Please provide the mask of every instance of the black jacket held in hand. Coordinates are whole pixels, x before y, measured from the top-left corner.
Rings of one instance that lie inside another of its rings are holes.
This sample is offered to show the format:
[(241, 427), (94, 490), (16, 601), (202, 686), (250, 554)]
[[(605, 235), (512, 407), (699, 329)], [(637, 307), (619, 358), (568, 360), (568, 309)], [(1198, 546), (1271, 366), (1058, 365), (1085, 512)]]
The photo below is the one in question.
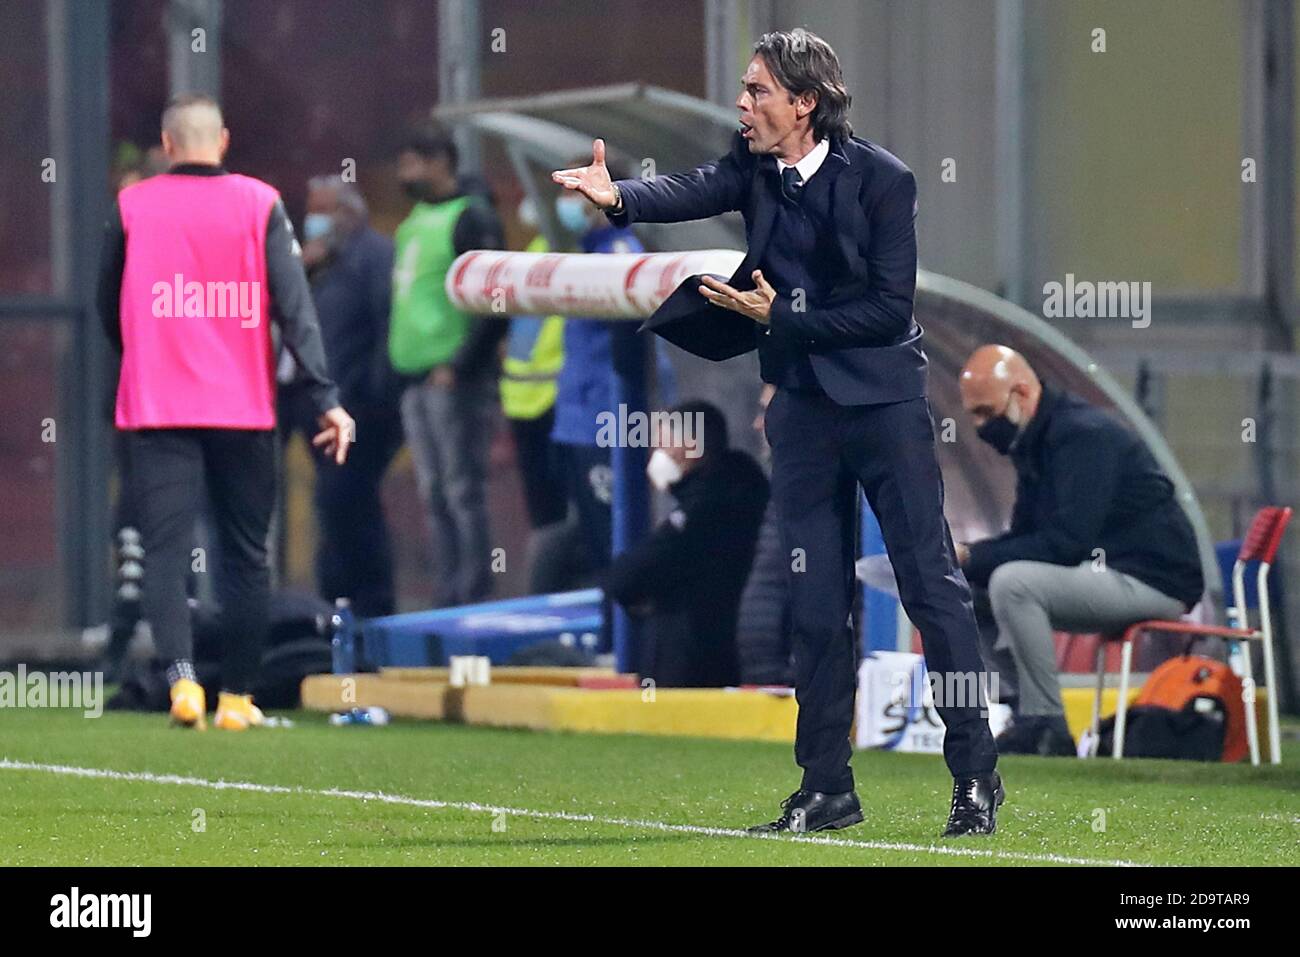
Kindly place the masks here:
[[(872, 404), (908, 400), (925, 394), (927, 360), (922, 349), (922, 330), (912, 317), (917, 263), (915, 228), (916, 180), (906, 164), (882, 148), (863, 139), (833, 137), (823, 168), (840, 164), (830, 190), (843, 278), (827, 301), (796, 304), (791, 296), (779, 296), (773, 304), (769, 329), (691, 294), (699, 280), (689, 278), (644, 326), (691, 352), (718, 360), (755, 349), (760, 335), (782, 336), (789, 344), (807, 352), (820, 386), (840, 405)], [(618, 180), (624, 210), (608, 218), (617, 225), (641, 222), (679, 222), (711, 217), (727, 211), (740, 211), (744, 217), (748, 249), (744, 260), (728, 282), (740, 290), (753, 289), (752, 272), (761, 267), (782, 196), (775, 158), (750, 154), (746, 141), (737, 132), (728, 155), (690, 171), (643, 180)]]
[(985, 586), (994, 569), (1009, 561), (1026, 560), (1073, 566), (1088, 560), (1104, 561), (1106, 567), (1130, 575), (1191, 607), (1199, 600), (1205, 588), (1197, 543), (1190, 521), (1176, 499), (1173, 486), (1143, 442), (1108, 413), (1075, 396), (1045, 385), (1036, 413), (1022, 433), (1011, 454), (1018, 480), (1010, 530), (1001, 535), (970, 545), (971, 556), (964, 572), (972, 583)]
[(730, 449), (713, 461), (704, 460), (670, 488), (678, 506), (646, 539), (614, 558), (604, 586), (612, 599), (650, 620), (638, 669), (662, 686), (718, 687), (739, 683), (735, 633), (739, 602), (753, 562), (759, 530), (768, 499), (768, 482), (757, 462), (745, 452)]

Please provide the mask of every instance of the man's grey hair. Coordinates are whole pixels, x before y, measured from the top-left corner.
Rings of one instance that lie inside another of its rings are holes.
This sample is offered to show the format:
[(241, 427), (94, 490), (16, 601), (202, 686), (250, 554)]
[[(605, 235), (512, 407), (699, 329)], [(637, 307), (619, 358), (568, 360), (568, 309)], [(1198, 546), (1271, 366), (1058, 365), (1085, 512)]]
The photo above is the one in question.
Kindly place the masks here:
[(222, 113), (219, 103), (211, 95), (190, 93), (177, 95), (169, 101), (162, 115), (161, 128), (168, 133), (177, 148), (185, 149), (214, 144), (219, 140), (224, 124)]
[(342, 179), (338, 173), (315, 176), (308, 180), (308, 191), (331, 190), (336, 191), (340, 206), (350, 212), (360, 221), (369, 220), (368, 205), (356, 183)]

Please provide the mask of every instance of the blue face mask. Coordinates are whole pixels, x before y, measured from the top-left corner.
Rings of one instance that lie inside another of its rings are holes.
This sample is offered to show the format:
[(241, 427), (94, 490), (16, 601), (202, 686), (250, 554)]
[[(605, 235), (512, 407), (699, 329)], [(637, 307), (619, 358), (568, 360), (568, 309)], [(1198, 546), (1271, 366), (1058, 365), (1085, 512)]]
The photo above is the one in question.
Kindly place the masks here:
[(589, 227), (586, 211), (587, 200), (579, 195), (561, 195), (556, 198), (555, 207), (556, 214), (561, 226), (569, 232), (577, 236), (582, 236), (588, 231)]
[(303, 234), (306, 241), (312, 241), (325, 238), (333, 231), (333, 219), (330, 214), (320, 213), (308, 213), (305, 217), (303, 227)]

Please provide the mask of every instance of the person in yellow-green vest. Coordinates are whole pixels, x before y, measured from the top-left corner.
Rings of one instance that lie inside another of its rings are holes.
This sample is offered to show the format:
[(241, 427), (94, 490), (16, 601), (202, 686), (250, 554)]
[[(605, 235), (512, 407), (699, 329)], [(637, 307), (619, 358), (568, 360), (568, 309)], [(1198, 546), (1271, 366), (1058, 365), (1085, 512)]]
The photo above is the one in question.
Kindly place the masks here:
[[(563, 339), (564, 318), (558, 315), (513, 317), (509, 322), (500, 386), (501, 406), (512, 433), (531, 530), (529, 546), (530, 592), (535, 593), (563, 590), (571, 585), (565, 554), (573, 552), (566, 544), (575, 531), (565, 526), (568, 511), (566, 488), (551, 433), (554, 424), (558, 377), (564, 360)], [(525, 252), (540, 253), (550, 251), (545, 236), (538, 235), (526, 247)], [(528, 221), (527, 201), (521, 205), (521, 219)]]
[(503, 319), (474, 317), (453, 308), (443, 284), (454, 257), (470, 249), (503, 249), (502, 227), (487, 197), (463, 193), (457, 174), (458, 156), (454, 142), (444, 131), (427, 127), (410, 135), (398, 155), (398, 175), (402, 188), (416, 204), (396, 232), (389, 359), (407, 383), (401, 402), (403, 426), (434, 535), (434, 607), (459, 605), (487, 599), (492, 589), (489, 526), (486, 505), (486, 476), (495, 415), (494, 390), (498, 346), (507, 329)]

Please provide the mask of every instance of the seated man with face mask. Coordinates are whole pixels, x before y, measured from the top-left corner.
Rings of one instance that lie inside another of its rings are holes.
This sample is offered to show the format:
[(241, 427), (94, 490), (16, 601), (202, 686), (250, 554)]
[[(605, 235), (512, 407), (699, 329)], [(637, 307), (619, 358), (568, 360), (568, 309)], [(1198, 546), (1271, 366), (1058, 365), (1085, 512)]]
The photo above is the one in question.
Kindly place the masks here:
[(747, 453), (729, 448), (727, 426), (720, 410), (705, 401), (680, 404), (663, 417), (646, 473), (656, 488), (672, 495), (677, 506), (646, 540), (614, 558), (606, 579), (606, 594), (646, 622), (638, 654), (638, 672), (663, 687), (723, 687), (739, 683), (736, 643), (737, 609), (753, 560), (759, 531), (768, 498), (768, 483), (758, 463)]
[(979, 437), (1012, 460), (1018, 477), (1010, 530), (989, 540), (957, 545), (958, 558), (969, 582), (976, 587), (977, 612), (985, 589), (996, 628), (995, 641), (981, 628), (986, 668), (999, 672), (999, 691), (1012, 690), (1017, 699), (1013, 724), (997, 739), (999, 753), (1074, 755), (1075, 746), (1065, 721), (1052, 631), (1114, 633), (1139, 620), (1179, 618), (1200, 600), (1204, 586), (1196, 539), (1189, 520), (1175, 498), (1174, 487), (1143, 442), (1108, 413), (1040, 381), (1023, 356), (1002, 345), (984, 345), (972, 354), (959, 377), (963, 406), (976, 425)]

